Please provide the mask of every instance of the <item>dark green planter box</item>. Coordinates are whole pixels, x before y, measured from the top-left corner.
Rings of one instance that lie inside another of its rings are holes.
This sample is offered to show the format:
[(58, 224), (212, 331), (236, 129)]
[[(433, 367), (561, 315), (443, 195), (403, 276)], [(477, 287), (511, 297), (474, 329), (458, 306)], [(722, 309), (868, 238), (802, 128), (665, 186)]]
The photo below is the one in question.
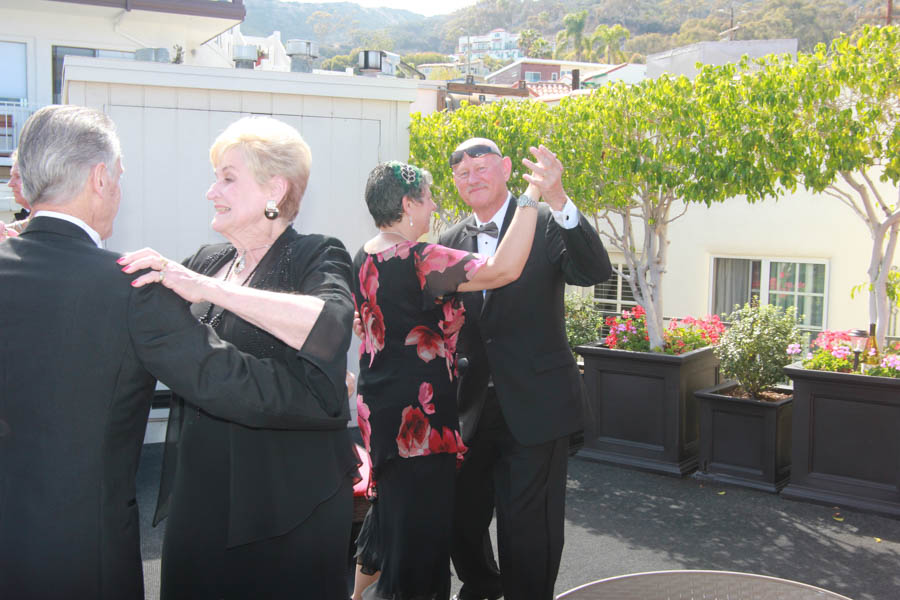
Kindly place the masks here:
[(584, 380), (588, 403), (594, 415), (596, 438), (588, 441), (578, 455), (589, 459), (671, 475), (682, 476), (695, 470), (698, 464), (699, 422), (695, 391), (716, 384), (718, 379), (718, 361), (710, 347), (676, 356), (656, 353), (615, 350), (593, 345), (582, 345), (575, 349), (584, 359)]
[(900, 379), (809, 370), (793, 365), (785, 368), (785, 373), (794, 381), (794, 415), (793, 420), (792, 469), (789, 483), (782, 491), (783, 497), (860, 509), (900, 517)]
[[(737, 398), (725, 394), (738, 387), (737, 382), (730, 380), (719, 385), (695, 392), (700, 408), (700, 435), (699, 468), (695, 478), (738, 485), (775, 493), (787, 484), (791, 467), (791, 434), (793, 403), (791, 398), (775, 402)], [(790, 389), (779, 390), (790, 394)]]

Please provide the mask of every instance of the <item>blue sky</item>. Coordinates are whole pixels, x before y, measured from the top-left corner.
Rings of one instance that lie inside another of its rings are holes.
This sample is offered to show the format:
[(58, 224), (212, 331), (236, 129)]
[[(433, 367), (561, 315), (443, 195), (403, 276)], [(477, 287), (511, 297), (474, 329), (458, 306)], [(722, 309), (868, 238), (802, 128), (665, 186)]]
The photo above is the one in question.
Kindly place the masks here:
[[(433, 1), (411, 0), (348, 0), (365, 7), (385, 7), (408, 10), (412, 12), (429, 16), (440, 14), (448, 14), (466, 6), (470, 6), (475, 4), (476, 0), (447, 0)], [(316, 0), (319, 2), (329, 2), (330, 0)], [(347, 0), (332, 0), (334, 1), (349, 1)], [(303, 1), (301, 0), (287, 0), (290, 1)]]

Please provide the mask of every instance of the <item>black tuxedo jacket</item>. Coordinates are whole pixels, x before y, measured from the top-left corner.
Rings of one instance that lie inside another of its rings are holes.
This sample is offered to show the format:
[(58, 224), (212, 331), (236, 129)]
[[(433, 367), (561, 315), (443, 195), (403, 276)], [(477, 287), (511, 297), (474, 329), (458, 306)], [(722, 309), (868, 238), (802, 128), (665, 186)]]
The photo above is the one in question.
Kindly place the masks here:
[[(567, 342), (564, 315), (565, 284), (588, 286), (607, 280), (611, 273), (610, 260), (596, 231), (581, 214), (578, 227), (563, 230), (553, 218), (547, 205), (541, 203), (532, 250), (520, 278), (507, 286), (490, 291), (465, 293), (466, 320), (458, 342), (459, 355), (468, 359), (469, 365), (461, 377), (458, 398), (463, 439), (469, 441), (476, 430), (489, 380), (493, 381), (504, 417), (513, 436), (522, 445), (535, 445), (566, 436), (582, 428), (581, 386), (575, 361)], [(475, 238), (465, 235), (465, 225), (474, 223), (474, 216), (470, 216), (440, 236), (440, 243), (455, 248), (476, 251)], [(511, 200), (500, 232), (500, 239), (506, 234), (517, 204)]]
[(82, 229), (63, 220), (36, 216), (22, 235), (0, 243), (0, 599), (144, 599), (134, 479), (156, 378), (212, 415), (258, 428), (345, 428), (346, 416), (333, 416), (319, 406), (323, 391), (297, 379), (283, 363), (254, 358), (219, 340), (212, 331), (192, 317), (185, 302), (159, 284), (135, 289), (116, 263), (117, 254), (97, 248)]

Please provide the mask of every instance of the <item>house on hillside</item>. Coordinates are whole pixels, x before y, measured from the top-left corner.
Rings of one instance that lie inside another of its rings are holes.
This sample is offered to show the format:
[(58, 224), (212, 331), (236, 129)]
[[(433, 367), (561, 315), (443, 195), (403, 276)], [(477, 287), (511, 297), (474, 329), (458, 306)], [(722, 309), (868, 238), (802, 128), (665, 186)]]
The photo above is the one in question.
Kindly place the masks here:
[(485, 76), (489, 74), (489, 70), (482, 59), (475, 59), (468, 61), (463, 57), (462, 59), (450, 62), (440, 63), (426, 63), (418, 65), (417, 69), (430, 78), (433, 72), (437, 71), (442, 72), (445, 70), (456, 70), (464, 77), (467, 75), (473, 75), (476, 81), (483, 81)]
[(508, 32), (500, 27), (484, 35), (466, 36), (459, 36), (456, 52), (460, 60), (482, 58), (486, 56), (498, 60), (514, 60), (524, 55), (518, 46), (519, 35)]

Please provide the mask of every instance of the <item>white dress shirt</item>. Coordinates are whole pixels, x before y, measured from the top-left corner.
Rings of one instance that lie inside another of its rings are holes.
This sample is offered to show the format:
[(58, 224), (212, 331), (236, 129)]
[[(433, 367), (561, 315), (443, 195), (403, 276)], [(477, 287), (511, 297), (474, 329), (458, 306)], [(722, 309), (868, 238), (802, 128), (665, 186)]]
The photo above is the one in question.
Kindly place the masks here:
[[(579, 220), (578, 208), (568, 198), (563, 208), (559, 211), (551, 210), (551, 215), (561, 228), (566, 229), (577, 227)], [(493, 256), (496, 251), (500, 237), (494, 237), (484, 233), (477, 234), (477, 242), (478, 254), (488, 257)], [(513, 195), (509, 195), (504, 203), (488, 222), (496, 223), (498, 232), (502, 230), (503, 220)], [(481, 222), (476, 214), (474, 218), (477, 226), (485, 225), (487, 222)]]
[(37, 216), (44, 217), (49, 217), (63, 220), (71, 223), (77, 226), (83, 230), (89, 235), (91, 239), (98, 247), (102, 248), (101, 238), (98, 232), (97, 232), (82, 220), (76, 217), (63, 213), (46, 210), (42, 210), (31, 214), (32, 218)]

